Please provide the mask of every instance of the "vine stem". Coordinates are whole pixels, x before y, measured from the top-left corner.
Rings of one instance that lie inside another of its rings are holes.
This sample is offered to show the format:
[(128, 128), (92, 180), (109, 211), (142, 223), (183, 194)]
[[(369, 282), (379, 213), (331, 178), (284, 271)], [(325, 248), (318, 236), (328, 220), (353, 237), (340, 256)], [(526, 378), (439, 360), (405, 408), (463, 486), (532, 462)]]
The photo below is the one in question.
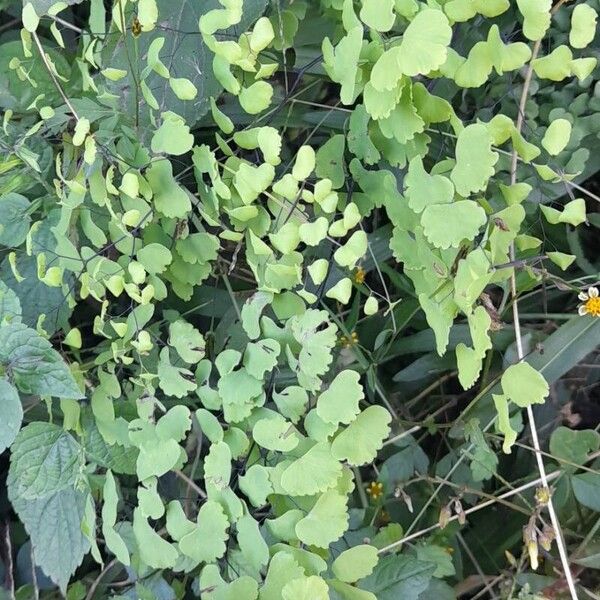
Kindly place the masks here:
[(79, 117), (74, 107), (62, 87), (49, 63), (42, 45), (36, 32), (35, 31), (31, 34), (35, 42), (45, 67), (49, 74), (54, 84), (65, 103), (76, 120), (79, 121)]
[[(572, 600), (579, 600), (569, 563), (569, 559), (560, 524), (555, 510), (549, 485), (549, 478), (546, 472), (541, 451), (541, 447), (532, 406), (530, 405), (526, 408), (538, 470), (540, 476), (539, 480), (548, 497), (547, 507), (554, 533), (563, 571)], [(516, 125), (517, 134), (521, 132), (525, 116), (526, 105), (533, 76), (533, 62), (539, 54), (542, 42), (538, 39), (533, 46), (531, 59), (526, 74), (520, 100)], [(514, 326), (518, 359), (522, 361), (525, 355), (522, 341), (516, 279), (516, 271), (513, 267), (510, 279), (510, 285)], [(517, 181), (517, 174), (518, 158), (517, 151), (513, 148), (511, 160), (510, 182), (513, 186)], [(515, 245), (512, 241), (509, 254), (511, 261), (515, 261)], [(551, 10), (553, 15), (567, 0), (560, 0)]]

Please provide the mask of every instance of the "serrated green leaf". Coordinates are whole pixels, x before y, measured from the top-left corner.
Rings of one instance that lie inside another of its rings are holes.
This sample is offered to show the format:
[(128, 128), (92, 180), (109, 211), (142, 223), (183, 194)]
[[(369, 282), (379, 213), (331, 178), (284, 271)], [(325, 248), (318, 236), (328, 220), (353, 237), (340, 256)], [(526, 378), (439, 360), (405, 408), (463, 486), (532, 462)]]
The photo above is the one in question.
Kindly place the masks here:
[(23, 417), (23, 410), (18, 392), (12, 384), (4, 378), (0, 378), (0, 454), (13, 443), (20, 429)]
[(60, 398), (79, 399), (84, 397), (70, 371), (60, 355), (55, 351), (47, 340), (43, 338), (35, 331), (20, 323), (11, 323), (0, 328), (0, 363), (10, 370), (14, 384), (22, 393), (40, 395), (56, 396)]
[(463, 197), (467, 197), (472, 193), (486, 190), (489, 179), (495, 174), (494, 166), (498, 159), (498, 154), (492, 151), (490, 134), (485, 126), (480, 124), (474, 124), (466, 127), (459, 135), (456, 147), (456, 164), (451, 174), (451, 178), (456, 187), (456, 191)]

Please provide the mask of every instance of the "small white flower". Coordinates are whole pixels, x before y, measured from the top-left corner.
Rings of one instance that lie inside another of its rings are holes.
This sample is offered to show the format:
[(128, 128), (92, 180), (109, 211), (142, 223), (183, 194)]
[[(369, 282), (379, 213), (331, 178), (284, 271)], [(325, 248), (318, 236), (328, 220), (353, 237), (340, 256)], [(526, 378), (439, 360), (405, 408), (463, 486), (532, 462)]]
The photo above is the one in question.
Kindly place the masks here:
[(582, 303), (578, 308), (578, 314), (582, 316), (590, 314), (596, 317), (600, 317), (600, 302), (599, 291), (597, 287), (592, 286), (588, 288), (587, 292), (579, 292), (578, 298)]

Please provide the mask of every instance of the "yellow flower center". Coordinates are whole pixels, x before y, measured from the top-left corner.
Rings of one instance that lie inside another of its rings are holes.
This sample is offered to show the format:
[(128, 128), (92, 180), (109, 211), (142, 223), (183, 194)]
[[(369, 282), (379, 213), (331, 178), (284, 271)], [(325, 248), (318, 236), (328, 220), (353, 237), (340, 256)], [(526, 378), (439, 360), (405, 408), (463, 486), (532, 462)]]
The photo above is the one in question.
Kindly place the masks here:
[(600, 317), (600, 296), (598, 297), (590, 297), (584, 304), (588, 314), (596, 317)]
[(355, 283), (360, 284), (364, 283), (364, 282), (366, 275), (366, 271), (360, 267), (358, 267), (354, 274), (354, 279)]

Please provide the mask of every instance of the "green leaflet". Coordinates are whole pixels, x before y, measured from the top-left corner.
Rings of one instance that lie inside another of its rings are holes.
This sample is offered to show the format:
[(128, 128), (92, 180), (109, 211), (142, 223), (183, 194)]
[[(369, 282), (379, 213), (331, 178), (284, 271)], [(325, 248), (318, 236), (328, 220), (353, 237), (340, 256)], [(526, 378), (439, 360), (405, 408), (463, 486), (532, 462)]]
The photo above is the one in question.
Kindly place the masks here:
[(482, 124), (468, 125), (459, 135), (456, 146), (456, 165), (452, 171), (451, 178), (455, 185), (457, 193), (466, 198), (474, 192), (484, 191), (490, 178), (494, 175), (494, 166), (498, 159), (498, 154), (491, 150), (491, 141), (488, 131)]
[(327, 389), (319, 397), (317, 401), (317, 414), (324, 420), (338, 425), (340, 423), (348, 424), (354, 420), (359, 412), (359, 402), (365, 397), (362, 388), (359, 383), (359, 376), (357, 372), (345, 370), (336, 376)]
[(340, 538), (348, 526), (348, 516), (346, 510), (347, 499), (336, 490), (329, 490), (321, 495), (309, 513), (296, 524), (295, 530), (299, 540), (306, 544), (326, 548), (333, 542)]
[(403, 36), (397, 58), (400, 72), (409, 76), (414, 76), (420, 74), (426, 74), (437, 69), (445, 62), (447, 54), (447, 48), (450, 43), (452, 32), (447, 19), (443, 12), (432, 9), (425, 9), (418, 13), (410, 23)]
[(371, 574), (378, 561), (377, 549), (373, 546), (362, 544), (354, 547), (345, 551), (338, 556), (333, 563), (332, 570), (335, 576), (342, 581), (352, 583)]
[(380, 406), (370, 406), (357, 416), (351, 424), (334, 439), (331, 449), (332, 456), (340, 460), (346, 460), (352, 465), (358, 466), (369, 462), (374, 459), (377, 451), (382, 445), (390, 430), (389, 425), (391, 417), (388, 411)]
[(284, 470), (281, 477), (281, 486), (291, 495), (296, 496), (311, 495), (325, 490), (335, 484), (342, 471), (342, 466), (332, 454), (332, 449), (329, 443), (323, 442), (316, 444)]

